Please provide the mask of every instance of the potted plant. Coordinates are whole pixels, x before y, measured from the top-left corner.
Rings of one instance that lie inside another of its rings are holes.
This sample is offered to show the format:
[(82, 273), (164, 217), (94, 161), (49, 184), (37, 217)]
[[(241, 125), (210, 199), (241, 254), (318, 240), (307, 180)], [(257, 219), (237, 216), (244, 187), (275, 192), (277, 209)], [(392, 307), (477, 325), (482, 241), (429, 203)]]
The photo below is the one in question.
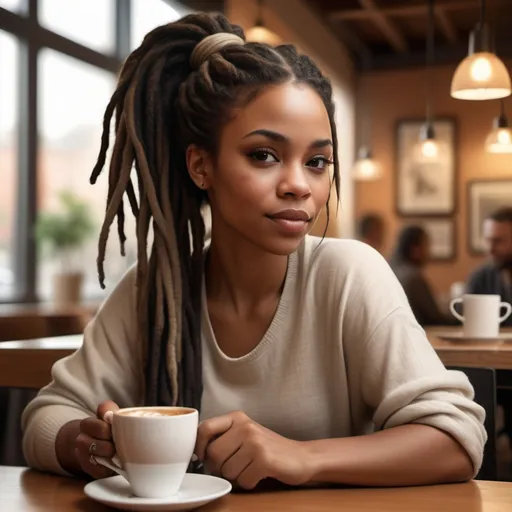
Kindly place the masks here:
[(59, 196), (61, 209), (57, 212), (44, 212), (38, 215), (36, 227), (36, 238), (44, 250), (48, 251), (49, 255), (56, 260), (58, 269), (53, 276), (53, 300), (56, 305), (62, 306), (73, 305), (80, 302), (83, 282), (83, 271), (79, 265), (80, 257), (79, 250), (94, 232), (94, 224), (89, 205), (70, 191), (62, 191)]

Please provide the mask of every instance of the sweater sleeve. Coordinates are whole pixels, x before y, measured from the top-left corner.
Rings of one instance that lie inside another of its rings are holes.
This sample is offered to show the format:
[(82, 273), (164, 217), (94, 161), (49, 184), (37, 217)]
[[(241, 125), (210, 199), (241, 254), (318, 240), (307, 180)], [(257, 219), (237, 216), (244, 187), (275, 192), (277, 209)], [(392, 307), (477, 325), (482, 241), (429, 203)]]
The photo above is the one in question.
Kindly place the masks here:
[(466, 375), (457, 371), (450, 371), (446, 369), (431, 346), (425, 334), (407, 308), (398, 307), (379, 323), (369, 338), (362, 353), (364, 363), (361, 375), (361, 384), (363, 399), (373, 411), (373, 420), (378, 430), (411, 423), (428, 425), (439, 429), (449, 434), (460, 443), (472, 459), (475, 476), (481, 466), (484, 447), (487, 437), (483, 424), (485, 416), (485, 410), (473, 401), (474, 391)]
[(34, 468), (55, 473), (66, 474), (58, 462), (55, 450), (55, 443), (58, 432), (68, 422), (95, 415), (98, 404), (107, 399), (112, 400), (121, 407), (137, 405), (141, 398), (141, 378), (140, 355), (138, 350), (135, 299), (135, 270), (130, 270), (124, 277), (106, 300), (95, 317), (85, 329), (83, 343), (80, 349), (73, 354), (56, 362), (52, 369), (52, 382), (40, 391), (36, 398), (27, 405), (22, 417), (23, 441), (23, 451), (28, 464)]

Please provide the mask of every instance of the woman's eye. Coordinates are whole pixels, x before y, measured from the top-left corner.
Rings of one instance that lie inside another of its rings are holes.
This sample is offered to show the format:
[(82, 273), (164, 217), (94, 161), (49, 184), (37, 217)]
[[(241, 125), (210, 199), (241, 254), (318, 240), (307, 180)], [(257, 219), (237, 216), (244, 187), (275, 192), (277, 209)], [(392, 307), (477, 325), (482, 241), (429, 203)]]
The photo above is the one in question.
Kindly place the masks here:
[(324, 157), (314, 157), (314, 158), (310, 160), (307, 164), (308, 167), (311, 167), (316, 169), (323, 170), (333, 163), (332, 161)]
[(268, 151), (259, 150), (251, 153), (249, 155), (250, 158), (256, 161), (266, 163), (271, 163), (278, 162), (278, 160), (272, 153)]

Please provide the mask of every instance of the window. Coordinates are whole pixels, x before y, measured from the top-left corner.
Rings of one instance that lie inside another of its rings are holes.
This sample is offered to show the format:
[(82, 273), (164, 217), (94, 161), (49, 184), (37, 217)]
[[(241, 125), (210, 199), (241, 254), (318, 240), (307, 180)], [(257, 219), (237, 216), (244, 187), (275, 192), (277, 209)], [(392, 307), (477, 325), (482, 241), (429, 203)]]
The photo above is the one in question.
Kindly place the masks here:
[[(43, 49), (39, 59), (40, 88), (39, 93), (40, 134), (38, 167), (39, 187), (38, 193), (39, 211), (59, 211), (59, 196), (62, 191), (70, 192), (90, 205), (96, 227), (95, 234), (79, 254), (79, 270), (85, 270), (85, 296), (98, 296), (100, 292), (96, 270), (97, 234), (103, 220), (107, 190), (108, 164), (95, 186), (90, 185), (89, 178), (98, 154), (102, 129), (102, 120), (105, 108), (115, 87), (115, 76), (110, 73), (49, 49)], [(110, 282), (116, 282), (126, 270), (128, 264), (134, 261), (135, 254), (127, 246), (127, 254), (131, 257), (120, 259), (115, 226), (111, 231), (111, 237), (106, 263), (106, 272)], [(51, 277), (59, 262), (40, 253), (38, 264), (38, 292), (41, 298), (47, 298), (51, 291)], [(127, 213), (127, 221), (132, 222), (131, 217)]]
[(132, 13), (131, 17), (132, 21), (131, 33), (132, 50), (140, 45), (145, 35), (156, 27), (176, 20), (182, 16), (184, 12), (176, 7), (173, 7), (163, 0), (133, 0), (132, 7)]
[(102, 52), (112, 53), (115, 45), (115, 0), (102, 0), (98, 1), (84, 0), (41, 0), (39, 4), (39, 22), (47, 28), (92, 49)]
[[(68, 192), (86, 203), (94, 219), (95, 231), (89, 242), (73, 259), (71, 268), (85, 273), (84, 299), (100, 299), (104, 293), (99, 287), (96, 264), (99, 231), (104, 218), (108, 184), (108, 163), (95, 186), (90, 185), (89, 178), (97, 158), (101, 140), (103, 114), (116, 84), (117, 74), (123, 63), (130, 41), (137, 46), (147, 32), (159, 25), (175, 20), (187, 12), (169, 0), (0, 0), (0, 8), (10, 10), (9, 16), (0, 16), (0, 302), (46, 300), (50, 297), (55, 270), (61, 269), (64, 262), (49, 254), (33, 240), (38, 215), (44, 212), (57, 212), (62, 206), (60, 200), (61, 192)], [(120, 255), (116, 224), (111, 227), (105, 262), (106, 285), (109, 291), (136, 258), (135, 220), (125, 200), (126, 258)]]
[(0, 0), (0, 7), (4, 8), (13, 12), (20, 13), (24, 13), (25, 9), (25, 0)]
[(15, 231), (17, 195), (18, 147), (17, 141), (18, 121), (18, 80), (19, 50), (17, 41), (14, 37), (4, 32), (0, 31), (0, 89), (0, 180), (1, 184), (0, 191), (0, 299), (11, 296), (14, 291)]

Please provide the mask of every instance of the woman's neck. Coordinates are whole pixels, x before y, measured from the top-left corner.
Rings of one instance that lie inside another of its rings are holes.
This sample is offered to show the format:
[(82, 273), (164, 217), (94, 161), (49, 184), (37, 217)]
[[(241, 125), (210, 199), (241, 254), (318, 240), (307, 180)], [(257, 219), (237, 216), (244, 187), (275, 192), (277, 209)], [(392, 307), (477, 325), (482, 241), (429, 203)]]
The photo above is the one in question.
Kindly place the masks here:
[(217, 237), (215, 230), (212, 230), (212, 238), (206, 264), (206, 290), (209, 300), (216, 300), (227, 301), (240, 313), (252, 310), (262, 302), (281, 295), (287, 269), (288, 257), (270, 254), (240, 236), (236, 236), (236, 242), (228, 237)]

